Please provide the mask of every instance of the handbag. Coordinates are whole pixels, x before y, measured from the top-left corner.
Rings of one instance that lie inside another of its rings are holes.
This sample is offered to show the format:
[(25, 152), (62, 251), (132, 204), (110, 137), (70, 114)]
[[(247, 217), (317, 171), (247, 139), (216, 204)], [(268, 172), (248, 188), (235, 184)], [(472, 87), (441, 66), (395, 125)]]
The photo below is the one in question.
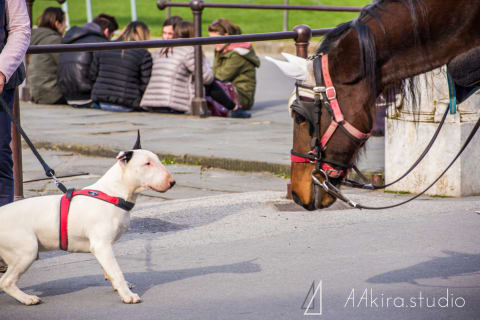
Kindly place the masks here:
[[(206, 97), (207, 105), (208, 109), (211, 115), (212, 116), (227, 117), (229, 110), (209, 96)], [(237, 104), (239, 103), (238, 93), (234, 85), (230, 82), (222, 82), (218, 80), (215, 80), (217, 83), (224, 91), (229, 98)]]

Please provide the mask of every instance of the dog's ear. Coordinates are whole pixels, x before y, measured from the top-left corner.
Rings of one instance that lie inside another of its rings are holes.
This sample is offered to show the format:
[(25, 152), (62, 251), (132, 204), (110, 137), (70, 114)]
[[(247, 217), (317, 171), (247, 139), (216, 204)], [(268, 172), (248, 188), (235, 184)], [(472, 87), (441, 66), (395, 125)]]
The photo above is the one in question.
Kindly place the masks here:
[(123, 151), (119, 153), (116, 158), (119, 160), (125, 162), (123, 163), (128, 163), (131, 159), (133, 156), (133, 151)]
[(140, 133), (138, 129), (137, 132), (137, 138), (135, 144), (132, 149), (133, 150), (141, 149), (140, 137)]

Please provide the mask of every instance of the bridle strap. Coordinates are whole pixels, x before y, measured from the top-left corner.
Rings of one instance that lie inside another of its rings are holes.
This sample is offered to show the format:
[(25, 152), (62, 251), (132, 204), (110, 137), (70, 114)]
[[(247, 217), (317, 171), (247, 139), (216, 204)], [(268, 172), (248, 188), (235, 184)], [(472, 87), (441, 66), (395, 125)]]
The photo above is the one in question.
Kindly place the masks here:
[[(291, 159), (292, 163), (315, 163), (316, 172), (325, 169), (329, 172), (328, 176), (332, 178), (345, 177), (347, 170), (352, 166), (322, 160), (322, 155), (329, 141), (339, 126), (351, 139), (362, 145), (369, 137), (371, 133), (363, 133), (347, 121), (345, 119), (340, 107), (329, 71), (328, 59), (328, 55), (316, 56), (313, 62), (313, 69), (316, 87), (310, 88), (297, 83), (296, 88), (296, 92), (298, 104), (304, 105), (299, 96), (299, 87), (308, 89), (313, 93), (315, 109), (309, 111), (304, 107), (298, 111), (305, 114), (314, 112), (319, 114), (315, 118), (318, 123), (310, 123), (314, 126), (315, 132), (315, 144), (312, 151), (307, 154), (304, 154), (291, 151)], [(320, 133), (320, 127), (322, 107), (325, 107), (332, 117), (330, 124), (323, 134)], [(341, 167), (343, 169), (335, 169), (330, 164)], [(309, 119), (313, 119), (310, 115)]]
[[(328, 54), (321, 56), (321, 65), (322, 75), (323, 81), (325, 85), (325, 91), (322, 93), (328, 102), (325, 101), (325, 104), (329, 106), (332, 112), (332, 123), (324, 134), (321, 139), (323, 148), (326, 145), (333, 134), (337, 126), (343, 127), (350, 136), (356, 139), (361, 141), (366, 140), (370, 137), (372, 131), (366, 133), (362, 132), (356, 128), (350, 123), (345, 119), (340, 107), (333, 84), (329, 71)], [(336, 122), (336, 125), (332, 124)]]

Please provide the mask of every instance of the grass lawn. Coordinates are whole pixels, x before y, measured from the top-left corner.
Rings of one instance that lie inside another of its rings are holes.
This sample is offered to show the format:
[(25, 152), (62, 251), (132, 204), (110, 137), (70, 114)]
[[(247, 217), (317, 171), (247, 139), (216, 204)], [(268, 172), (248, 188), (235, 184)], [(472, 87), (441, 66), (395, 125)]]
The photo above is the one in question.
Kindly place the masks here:
[[(282, 31), (283, 25), (283, 10), (222, 9), (206, 8), (203, 12), (203, 35), (205, 36), (208, 25), (216, 19), (222, 17), (227, 18), (241, 27), (244, 34)], [(299, 24), (306, 24), (314, 28), (324, 28), (333, 27), (342, 22), (353, 19), (358, 13), (303, 11), (292, 10), (289, 14), (289, 30)], [(116, 16), (121, 28), (129, 23), (131, 18), (130, 0), (91, 0), (93, 16), (103, 12)], [(138, 19), (148, 23), (154, 37), (161, 37), (161, 26), (166, 16), (166, 11), (160, 11), (156, 5), (156, 0), (136, 0)], [(372, 1), (369, 0), (289, 0), (289, 4), (302, 5), (360, 6), (364, 6)], [(84, 0), (68, 0), (68, 8), (71, 26), (76, 25), (81, 25), (87, 22), (86, 6)], [(273, 4), (283, 4), (284, 0), (207, 0), (207, 2), (232, 3)], [(56, 1), (38, 0), (34, 2), (33, 16), (35, 25), (39, 15), (47, 6), (59, 6)], [(187, 8), (171, 8), (171, 15), (179, 15), (188, 20), (192, 20), (191, 10)], [(189, 2), (186, 0), (172, 0), (176, 2)]]

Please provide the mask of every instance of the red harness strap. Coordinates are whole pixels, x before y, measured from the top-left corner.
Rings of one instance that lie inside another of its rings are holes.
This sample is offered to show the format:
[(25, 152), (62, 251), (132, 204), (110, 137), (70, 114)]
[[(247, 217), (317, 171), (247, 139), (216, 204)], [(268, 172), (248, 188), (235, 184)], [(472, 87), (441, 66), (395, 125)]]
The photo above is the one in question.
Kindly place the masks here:
[(327, 143), (335, 131), (338, 125), (342, 125), (352, 136), (359, 140), (365, 140), (369, 138), (372, 132), (364, 133), (355, 128), (352, 124), (345, 120), (342, 112), (340, 108), (339, 103), (336, 96), (336, 92), (329, 72), (328, 61), (328, 55), (322, 55), (322, 71), (326, 92), (327, 99), (330, 101), (330, 105), (332, 109), (334, 117), (329, 127), (324, 134), (321, 139), (321, 144), (323, 148)]
[[(322, 162), (321, 165), (321, 169), (330, 177), (336, 179), (334, 178), (339, 178), (345, 175), (345, 171), (343, 170), (339, 170), (334, 168), (330, 165), (328, 163)], [(316, 160), (311, 160), (307, 158), (291, 154), (291, 162), (294, 163), (316, 163)]]
[(110, 203), (127, 211), (132, 210), (134, 203), (126, 201), (121, 198), (110, 196), (102, 192), (95, 190), (84, 189), (80, 190), (69, 189), (62, 197), (60, 203), (60, 228), (59, 232), (60, 244), (60, 249), (67, 251), (68, 247), (68, 237), (67, 233), (68, 221), (68, 217), (70, 204), (73, 197), (79, 195), (87, 196), (99, 199)]

